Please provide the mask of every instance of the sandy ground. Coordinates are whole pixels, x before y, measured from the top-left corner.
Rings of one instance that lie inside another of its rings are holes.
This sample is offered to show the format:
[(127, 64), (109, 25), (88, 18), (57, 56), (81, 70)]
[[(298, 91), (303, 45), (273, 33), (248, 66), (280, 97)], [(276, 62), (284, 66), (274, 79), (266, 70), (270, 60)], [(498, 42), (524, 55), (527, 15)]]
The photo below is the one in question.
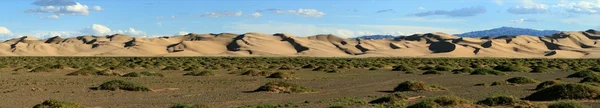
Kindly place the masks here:
[[(452, 95), (475, 101), (481, 100), (487, 97), (502, 95), (507, 95), (519, 97), (524, 97), (532, 93), (536, 85), (532, 84), (523, 85), (481, 86), (472, 86), (478, 83), (490, 83), (496, 81), (501, 81), (516, 76), (527, 76), (540, 81), (552, 80), (558, 78), (568, 82), (576, 82), (581, 79), (563, 78), (574, 72), (530, 73), (509, 73), (505, 76), (463, 75), (446, 72), (442, 75), (432, 75), (406, 74), (388, 69), (376, 70), (353, 69), (340, 73), (328, 73), (320, 71), (300, 70), (284, 70), (296, 72), (295, 76), (299, 78), (286, 81), (312, 88), (319, 92), (314, 93), (292, 94), (282, 94), (261, 92), (249, 93), (249, 92), (270, 81), (283, 80), (270, 78), (234, 75), (226, 71), (215, 71), (216, 76), (183, 76), (184, 71), (166, 71), (152, 70), (165, 74), (165, 77), (150, 77), (128, 78), (113, 76), (64, 76), (74, 70), (59, 70), (52, 72), (33, 73), (29, 72), (17, 72), (6, 70), (0, 72), (0, 107), (7, 108), (20, 108), (31, 107), (48, 99), (53, 99), (74, 102), (90, 107), (115, 108), (130, 108), (134, 107), (155, 108), (165, 108), (175, 103), (200, 104), (208, 104), (214, 107), (229, 107), (265, 103), (277, 104), (292, 103), (301, 107), (327, 107), (335, 103), (334, 99), (346, 97), (363, 99), (368, 102), (380, 96), (384, 96), (398, 84), (408, 80), (415, 80), (443, 86), (450, 90), (444, 91), (407, 92), (401, 93), (415, 97), (421, 96), (428, 97), (447, 95)], [(120, 91), (90, 90), (89, 87), (95, 87), (104, 82), (112, 79), (122, 79), (137, 82), (155, 90), (151, 92), (140, 92)], [(346, 106), (359, 107), (371, 107), (365, 104), (352, 104)], [(594, 107), (600, 107), (598, 103), (593, 101), (585, 103)], [(141, 70), (128, 70), (123, 72), (143, 71)], [(413, 103), (421, 99), (417, 99), (410, 103)], [(307, 100), (311, 103), (303, 103)]]

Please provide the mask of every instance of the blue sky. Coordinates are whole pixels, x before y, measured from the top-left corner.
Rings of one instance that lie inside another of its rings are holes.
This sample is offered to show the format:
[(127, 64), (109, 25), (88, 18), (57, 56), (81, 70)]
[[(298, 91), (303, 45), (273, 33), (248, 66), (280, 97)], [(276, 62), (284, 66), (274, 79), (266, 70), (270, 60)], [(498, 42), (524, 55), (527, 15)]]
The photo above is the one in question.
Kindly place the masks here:
[(137, 36), (145, 36), (149, 37), (192, 33), (219, 33), (224, 32), (241, 33), (252, 32), (275, 33), (290, 33), (299, 36), (305, 36), (319, 34), (333, 34), (345, 37), (376, 34), (407, 35), (417, 33), (437, 32), (456, 33), (495, 28), (505, 26), (539, 29), (546, 29), (572, 31), (578, 31), (590, 29), (600, 29), (600, 23), (596, 23), (600, 18), (600, 0), (347, 0), (343, 1), (335, 0), (221, 0), (75, 0), (2, 0), (0, 4), (0, 11), (3, 15), (0, 19), (0, 39), (14, 38), (26, 35), (42, 38), (59, 35), (65, 37), (70, 37), (82, 35), (105, 35), (119, 33)]

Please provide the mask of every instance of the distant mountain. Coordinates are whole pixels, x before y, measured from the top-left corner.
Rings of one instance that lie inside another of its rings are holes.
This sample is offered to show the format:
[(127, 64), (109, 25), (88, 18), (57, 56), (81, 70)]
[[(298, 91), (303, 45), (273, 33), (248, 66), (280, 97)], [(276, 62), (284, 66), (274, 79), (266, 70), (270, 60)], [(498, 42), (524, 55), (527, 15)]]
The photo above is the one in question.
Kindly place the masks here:
[(399, 36), (387, 35), (365, 35), (367, 36), (363, 36), (355, 37), (354, 39), (358, 38), (359, 39), (375, 39), (373, 40), (388, 38), (395, 38)]
[(456, 36), (467, 37), (477, 37), (496, 36), (511, 36), (522, 35), (541, 36), (545, 36), (550, 35), (561, 32), (562, 31), (552, 30), (539, 30), (522, 28), (506, 27), (500, 27), (502, 28), (489, 29), (491, 30), (474, 31), (461, 34), (455, 34)]

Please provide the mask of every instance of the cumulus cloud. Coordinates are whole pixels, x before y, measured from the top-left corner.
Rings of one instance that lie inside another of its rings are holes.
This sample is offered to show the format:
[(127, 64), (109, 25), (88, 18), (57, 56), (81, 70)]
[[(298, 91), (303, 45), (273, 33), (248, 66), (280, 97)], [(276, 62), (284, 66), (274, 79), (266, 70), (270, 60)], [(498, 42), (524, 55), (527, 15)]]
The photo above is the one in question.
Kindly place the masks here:
[(570, 1), (563, 1), (559, 4), (555, 5), (555, 7), (559, 7), (563, 8), (568, 12), (574, 13), (591, 14), (600, 14), (600, 0), (593, 1), (589, 1), (584, 0), (576, 2)]
[(472, 7), (469, 7), (457, 9), (451, 10), (450, 11), (444, 10), (440, 10), (430, 11), (413, 14), (414, 16), (421, 17), (437, 15), (441, 15), (451, 17), (465, 17), (474, 16), (485, 13), (486, 12), (486, 8), (481, 6), (476, 6)]
[(425, 8), (423, 7), (419, 7), (416, 9), (421, 10), (425, 10)]
[(190, 33), (191, 32), (181, 31), (178, 33), (174, 35), (186, 35)]
[(516, 20), (512, 20), (509, 22), (516, 24), (527, 23), (531, 23), (538, 22), (538, 20), (532, 19), (525, 19), (521, 18), (521, 19)]
[(134, 28), (130, 28), (127, 30), (117, 30), (113, 31), (109, 28), (106, 26), (98, 24), (92, 24), (94, 25), (85, 28), (79, 31), (84, 35), (104, 35), (119, 34), (123, 34), (135, 36), (145, 36), (146, 34), (146, 33), (142, 31), (136, 30)]
[(55, 15), (52, 17), (57, 18), (58, 17), (54, 17), (54, 16), (69, 15), (88, 15), (93, 11), (99, 11), (103, 10), (103, 8), (99, 6), (93, 6), (90, 8), (89, 6), (70, 0), (38, 0), (31, 4), (33, 4), (41, 7), (37, 8), (31, 9), (29, 9), (24, 12), (29, 13), (46, 13)]
[(0, 26), (0, 37), (8, 37), (12, 36), (12, 32), (7, 28), (6, 27)]
[(389, 25), (330, 25), (301, 24), (287, 23), (274, 23), (252, 24), (239, 23), (230, 26), (225, 27), (231, 30), (226, 32), (241, 33), (251, 32), (274, 33), (290, 33), (297, 36), (307, 36), (319, 34), (332, 34), (343, 37), (352, 37), (366, 35), (372, 35), (376, 34), (385, 35), (405, 35), (417, 33), (439, 32), (454, 33), (458, 33), (461, 31), (454, 29), (439, 28), (433, 27), (411, 26)]
[(215, 12), (208, 12), (204, 14), (201, 15), (201, 17), (215, 17), (213, 18), (220, 17), (233, 17), (242, 16), (243, 13), (240, 11), (235, 12), (225, 11), (219, 11)]
[(52, 16), (41, 17), (44, 19), (51, 19), (56, 20), (61, 18), (57, 15), (50, 15)]
[(299, 16), (306, 17), (318, 18), (323, 16), (326, 14), (323, 12), (321, 12), (315, 9), (305, 9), (289, 10), (271, 9), (267, 9), (263, 10), (258, 10), (255, 12), (269, 12), (277, 14), (284, 14), (295, 15)]
[(374, 13), (383, 13), (390, 12), (394, 12), (394, 10), (392, 9), (385, 9), (383, 10), (379, 10)]
[(548, 5), (544, 4), (530, 4), (532, 5), (519, 6), (515, 6), (508, 9), (507, 12), (514, 14), (540, 14), (549, 12)]
[(262, 14), (257, 12), (250, 14), (250, 16), (257, 18), (262, 16)]

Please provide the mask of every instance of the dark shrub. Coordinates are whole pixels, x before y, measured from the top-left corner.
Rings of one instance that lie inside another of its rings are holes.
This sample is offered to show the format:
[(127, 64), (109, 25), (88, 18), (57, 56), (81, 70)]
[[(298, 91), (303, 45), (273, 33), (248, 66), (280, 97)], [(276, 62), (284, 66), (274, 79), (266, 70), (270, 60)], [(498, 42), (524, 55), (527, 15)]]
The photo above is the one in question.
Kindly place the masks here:
[(599, 75), (597, 73), (590, 70), (582, 70), (580, 71), (579, 71), (568, 76), (566, 77), (569, 78), (582, 78), (590, 76), (595, 76)]
[(128, 81), (120, 80), (112, 80), (107, 82), (106, 82), (102, 84), (97, 88), (100, 90), (118, 90), (135, 91), (150, 91), (152, 90), (144, 86), (137, 83)]
[(277, 72), (272, 74), (266, 77), (269, 78), (273, 78), (288, 79), (292, 79), (296, 78), (291, 74), (293, 73), (283, 72)]
[(552, 86), (560, 83), (560, 82), (556, 80), (551, 80), (553, 81), (545, 81), (541, 83), (536, 86), (535, 90), (539, 90)]
[(276, 82), (270, 82), (262, 86), (255, 90), (253, 90), (257, 92), (261, 91), (265, 91), (277, 93), (299, 93), (314, 92), (314, 90), (308, 88), (295, 84), (287, 82), (278, 81)]
[(434, 74), (441, 75), (442, 73), (438, 71), (434, 70), (429, 70), (427, 71), (426, 71), (422, 74), (425, 75)]
[(402, 83), (401, 83), (397, 86), (394, 89), (394, 91), (428, 91), (442, 90), (446, 90), (446, 89), (440, 86), (430, 86), (423, 82), (419, 81), (406, 81)]
[(521, 100), (517, 98), (510, 96), (497, 96), (495, 97), (489, 97), (483, 100), (477, 102), (477, 104), (491, 106), (510, 106), (517, 105)]
[(166, 66), (166, 67), (161, 70), (181, 70), (181, 68), (176, 66)]
[(532, 67), (532, 68), (531, 72), (534, 73), (545, 73), (550, 72), (550, 69), (547, 67), (539, 66), (536, 66)]
[(413, 72), (417, 70), (412, 67), (408, 65), (403, 64), (403, 65), (396, 66), (391, 70), (394, 71), (412, 71)]
[(531, 78), (527, 77), (514, 77), (506, 80), (506, 81), (510, 83), (517, 84), (529, 84), (539, 82)]
[(200, 105), (192, 105), (180, 103), (177, 103), (170, 107), (171, 108), (212, 108), (209, 106), (204, 104)]
[(267, 76), (273, 73), (274, 72), (267, 71), (263, 71), (256, 69), (250, 69), (248, 70), (247, 70), (243, 73), (241, 75), (257, 76)]
[(464, 68), (453, 70), (454, 74), (460, 74), (467, 73), (471, 73), (475, 71), (473, 68), (468, 67), (464, 67)]
[(589, 76), (584, 78), (579, 82), (582, 83), (592, 83), (597, 82), (595, 83), (600, 82), (600, 75), (595, 75), (593, 76)]
[(549, 101), (553, 100), (570, 99), (594, 99), (598, 98), (598, 95), (600, 95), (600, 90), (596, 87), (590, 85), (580, 84), (574, 84), (568, 83), (570, 84), (557, 84), (538, 91), (526, 97), (525, 99), (529, 100), (540, 101)]
[(595, 71), (596, 72), (600, 72), (600, 65), (596, 65), (594, 66), (589, 68), (589, 70)]
[(409, 106), (406, 108), (429, 108), (448, 107), (464, 107), (471, 106), (472, 103), (467, 100), (460, 98), (452, 96), (441, 96), (443, 97), (439, 97), (429, 98), (422, 101)]
[(500, 71), (495, 70), (487, 68), (478, 68), (474, 70), (471, 74), (472, 75), (506, 75), (506, 74)]
[(33, 108), (85, 108), (85, 107), (79, 104), (70, 102), (63, 101), (59, 101), (51, 99), (49, 100), (47, 100), (41, 103), (34, 106)]
[(440, 71), (449, 71), (453, 70), (453, 68), (449, 66), (443, 66), (437, 65), (436, 67), (435, 65), (435, 70)]
[(204, 71), (196, 71), (185, 73), (184, 76), (214, 76), (215, 74), (211, 71), (206, 70)]
[(525, 68), (518, 66), (501, 65), (500, 65), (496, 66), (492, 69), (505, 72), (525, 72), (526, 70)]
[(406, 100), (407, 102), (408, 97), (399, 93), (394, 93), (387, 96), (381, 97), (372, 101), (368, 102), (371, 104), (377, 104), (383, 107), (390, 108), (398, 108), (405, 107), (407, 104)]
[(509, 83), (505, 81), (496, 81), (492, 83), (491, 82), (490, 86), (494, 86), (503, 85), (509, 85)]
[(145, 71), (143, 72), (134, 72), (128, 73), (124, 75), (121, 76), (124, 77), (136, 77), (151, 76), (155, 76), (164, 77), (164, 75), (160, 73), (156, 73)]

